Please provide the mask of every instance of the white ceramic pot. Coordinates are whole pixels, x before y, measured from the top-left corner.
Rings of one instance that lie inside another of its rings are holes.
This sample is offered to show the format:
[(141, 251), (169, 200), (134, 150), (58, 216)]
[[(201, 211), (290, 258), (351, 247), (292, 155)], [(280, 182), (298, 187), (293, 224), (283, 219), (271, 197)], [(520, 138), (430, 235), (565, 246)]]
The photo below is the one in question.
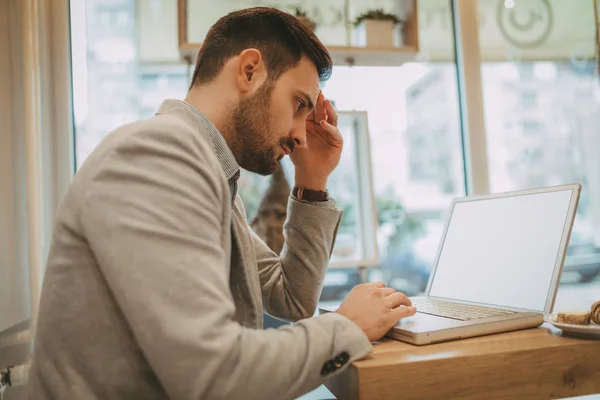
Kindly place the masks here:
[(381, 20), (370, 20), (368, 19), (361, 22), (355, 29), (355, 45), (369, 47), (391, 47), (398, 46), (401, 42), (399, 36), (400, 28), (393, 21)]

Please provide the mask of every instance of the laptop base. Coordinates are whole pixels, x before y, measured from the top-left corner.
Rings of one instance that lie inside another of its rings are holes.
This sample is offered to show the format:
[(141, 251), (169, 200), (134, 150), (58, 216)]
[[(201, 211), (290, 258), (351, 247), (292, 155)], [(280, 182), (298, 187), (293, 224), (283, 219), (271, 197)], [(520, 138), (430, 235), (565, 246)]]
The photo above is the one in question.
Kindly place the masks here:
[(488, 318), (489, 321), (483, 320), (461, 321), (419, 313), (413, 316), (403, 319), (384, 336), (416, 345), (425, 345), (474, 337), (538, 327), (543, 324), (543, 314), (530, 312), (517, 313), (508, 317)]

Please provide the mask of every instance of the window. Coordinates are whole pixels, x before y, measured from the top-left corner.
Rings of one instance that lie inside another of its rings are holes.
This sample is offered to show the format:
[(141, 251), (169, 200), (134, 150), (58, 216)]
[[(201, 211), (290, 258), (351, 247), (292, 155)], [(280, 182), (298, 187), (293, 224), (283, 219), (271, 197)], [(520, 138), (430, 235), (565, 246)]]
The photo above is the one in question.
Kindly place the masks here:
[[(498, 0), (480, 0), (480, 7), (487, 12), (497, 13), (502, 33), (502, 41), (489, 35), (485, 27), (480, 29), (482, 58), (482, 86), (484, 98), (491, 190), (495, 192), (576, 182), (584, 185), (572, 236), (558, 301), (562, 307), (577, 303), (598, 288), (584, 282), (593, 280), (600, 270), (600, 166), (596, 152), (600, 147), (597, 133), (600, 128), (598, 113), (598, 100), (595, 96), (597, 86), (594, 57), (595, 23), (593, 1), (576, 1), (572, 2), (523, 0), (517, 1), (512, 9), (498, 8)], [(501, 49), (520, 54), (519, 58), (502, 61)], [(511, 100), (514, 95), (520, 100), (516, 103)], [(506, 129), (516, 125), (522, 129)]]
[(188, 70), (187, 66), (174, 63), (144, 63), (139, 66), (139, 95), (137, 99), (138, 112), (140, 118), (145, 118), (154, 114), (158, 106), (167, 98), (175, 98), (182, 99), (187, 91), (189, 85)]
[(526, 109), (530, 109), (535, 107), (537, 102), (538, 94), (535, 90), (523, 90), (520, 94), (520, 104), (521, 108)]
[(98, 7), (95, 12), (96, 20), (98, 21), (98, 25), (103, 28), (110, 28), (110, 29), (126, 27), (130, 20), (131, 15), (128, 9), (127, 5), (119, 7), (103, 6)]
[[(141, 2), (136, 8), (137, 2), (130, 0), (88, 0), (71, 2), (72, 40), (71, 45), (73, 69), (73, 92), (76, 136), (75, 134), (76, 163), (79, 168), (88, 155), (105, 136), (120, 125), (152, 115), (165, 98), (183, 98), (188, 88), (188, 69), (176, 56), (167, 61), (142, 53), (140, 46), (140, 14), (146, 15), (151, 12), (143, 8), (150, 7), (155, 13), (155, 9), (148, 4), (153, 2)], [(157, 41), (155, 46), (161, 49), (161, 42)]]
[(544, 126), (541, 121), (533, 120), (524, 120), (522, 123), (522, 129), (523, 135), (533, 135), (535, 134), (540, 133), (544, 130)]
[[(452, 198), (466, 194), (456, 66), (454, 56), (453, 23), (450, 0), (418, 1), (420, 52), (414, 60), (398, 67), (337, 66), (323, 93), (335, 102), (346, 144), (340, 166), (331, 178), (329, 190), (345, 213), (332, 261), (321, 300), (338, 302), (362, 277), (356, 267), (368, 265), (367, 280), (379, 279), (412, 296), (424, 290), (443, 228), (445, 215)], [(579, 181), (584, 188), (571, 241), (561, 298), (566, 301), (565, 293), (586, 293), (598, 283), (584, 283), (593, 280), (600, 271), (600, 160), (594, 150), (600, 148), (597, 76), (595, 71), (593, 2), (581, 0), (518, 0), (513, 8), (506, 8), (500, 0), (478, 0), (482, 83), (490, 190), (494, 192)], [(191, 70), (178, 59), (176, 13), (174, 1), (88, 0), (71, 3), (73, 73), (77, 163), (78, 167), (103, 137), (119, 125), (152, 115), (164, 98), (184, 98)], [(329, 45), (344, 45), (346, 41), (342, 1), (336, 0), (325, 6), (311, 0), (304, 7), (317, 23), (317, 34)], [(210, 2), (190, 1), (190, 13), (201, 15), (188, 28), (191, 41), (200, 41), (209, 26), (227, 11), (260, 3), (238, 0), (216, 7)], [(271, 179), (244, 172), (240, 179), (240, 193), (251, 220)], [(293, 184), (293, 165), (286, 159), (282, 164), (289, 182)], [(376, 2), (386, 10), (400, 2), (389, 0)], [(297, 5), (286, 0), (281, 7)]]

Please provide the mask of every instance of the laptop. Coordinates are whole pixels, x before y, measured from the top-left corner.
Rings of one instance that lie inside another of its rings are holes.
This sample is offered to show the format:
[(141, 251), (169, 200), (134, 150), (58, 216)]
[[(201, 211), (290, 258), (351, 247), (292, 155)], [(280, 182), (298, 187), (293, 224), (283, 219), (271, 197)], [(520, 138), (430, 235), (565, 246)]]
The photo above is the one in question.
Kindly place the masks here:
[[(417, 309), (416, 315), (401, 320), (386, 336), (417, 345), (422, 345), (540, 326), (545, 314), (552, 312), (581, 190), (580, 184), (559, 186), (456, 199), (452, 203), (426, 290), (423, 296), (410, 298)], [(335, 311), (331, 308), (322, 311)]]

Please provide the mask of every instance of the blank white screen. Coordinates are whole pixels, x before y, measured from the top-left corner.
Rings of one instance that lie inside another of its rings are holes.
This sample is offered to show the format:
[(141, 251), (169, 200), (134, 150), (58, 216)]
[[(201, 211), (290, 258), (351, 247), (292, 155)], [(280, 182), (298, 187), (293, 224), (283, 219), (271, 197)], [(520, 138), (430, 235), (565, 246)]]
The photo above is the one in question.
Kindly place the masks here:
[(543, 311), (551, 283), (572, 194), (571, 190), (523, 195), (518, 196), (456, 203), (454, 207), (429, 294), (431, 296), (496, 305)]

